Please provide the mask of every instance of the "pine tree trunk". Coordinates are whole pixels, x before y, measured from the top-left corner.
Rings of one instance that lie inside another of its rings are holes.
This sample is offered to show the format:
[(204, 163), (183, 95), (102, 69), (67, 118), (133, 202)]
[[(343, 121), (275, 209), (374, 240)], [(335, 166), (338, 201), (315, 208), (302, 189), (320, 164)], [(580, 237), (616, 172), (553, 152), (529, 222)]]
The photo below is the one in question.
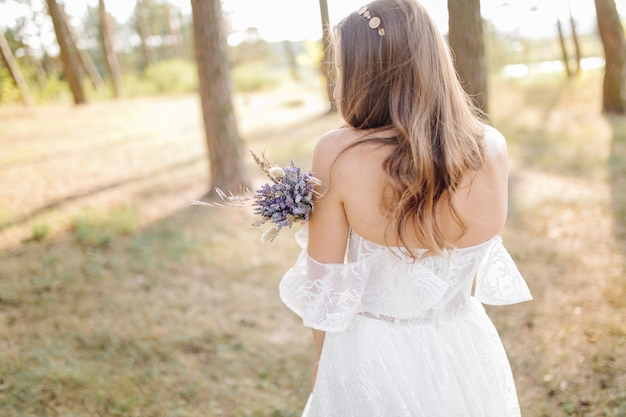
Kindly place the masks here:
[(199, 89), (210, 168), (210, 181), (209, 196), (214, 196), (216, 187), (228, 193), (229, 191), (236, 193), (249, 184), (242, 161), (242, 142), (239, 135), (232, 100), (232, 92), (225, 27), (223, 19), (220, 0), (191, 0), (192, 10), (195, 53), (199, 77)]
[(101, 26), (101, 37), (102, 47), (105, 59), (105, 63), (110, 76), (115, 97), (117, 98), (121, 96), (121, 83), (120, 68), (114, 48), (113, 35), (113, 31), (111, 21), (111, 16), (106, 11), (104, 0), (99, 0), (99, 14)]
[(621, 25), (614, 0), (595, 0), (596, 12), (599, 30), (604, 49), (605, 61), (605, 72), (603, 86), (603, 112), (617, 114), (626, 114), (626, 109), (625, 87), (626, 79), (626, 41), (624, 38), (624, 31)]
[(142, 0), (138, 0), (136, 6), (136, 15), (138, 28), (138, 33), (140, 37), (142, 50), (144, 56), (145, 66), (150, 66), (156, 63), (156, 57), (155, 53), (153, 49), (149, 44), (149, 40), (151, 33), (149, 25), (147, 20), (145, 16), (146, 10), (142, 3)]
[(566, 73), (567, 78), (571, 78), (572, 74), (570, 67), (568, 54), (565, 41), (561, 23), (557, 17), (557, 28), (559, 39), (560, 47), (561, 49), (563, 62)]
[(46, 0), (48, 7), (49, 13), (52, 19), (55, 32), (58, 44), (59, 44), (65, 79), (69, 85), (73, 96), (74, 102), (77, 105), (86, 103), (86, 99), (83, 88), (79, 62), (74, 46), (72, 46), (72, 40), (67, 23), (64, 18), (63, 14), (55, 0)]
[(288, 64), (292, 80), (299, 81), (300, 79), (295, 53), (294, 54), (292, 43), (288, 40), (284, 40), (283, 43), (284, 49)]
[(568, 1), (569, 9), (570, 19), (570, 24), (575, 51), (575, 60), (576, 64), (575, 73), (577, 76), (580, 72), (582, 55), (581, 50), (576, 24), (573, 17), (571, 9), (571, 0)]
[(483, 23), (480, 11), (480, 0), (448, 0), (449, 26), (449, 43), (454, 55), (456, 68), (463, 87), (481, 110), (487, 113), (488, 109), (488, 97), (487, 74), (483, 30)]
[(179, 16), (176, 9), (166, 2), (164, 5), (167, 15), (167, 26), (170, 36), (173, 56), (180, 58), (184, 58), (186, 54), (185, 53), (184, 43), (180, 29), (181, 25)]
[(327, 0), (319, 0), (322, 29), (322, 33), (323, 61), (321, 64), (321, 70), (323, 74), (326, 85), (326, 91), (330, 107), (330, 112), (334, 112), (337, 110), (336, 103), (333, 97), (333, 81), (334, 65), (332, 53), (332, 44), (330, 34), (330, 28), (328, 6)]
[(29, 90), (16, 61), (15, 61), (14, 57), (3, 32), (0, 30), (0, 54), (13, 80), (20, 92), (23, 101), (25, 105), (30, 106), (32, 105), (32, 99)]
[[(104, 82), (96, 66), (88, 52), (78, 47), (78, 37), (70, 26), (67, 24), (68, 31), (72, 40), (70, 45), (74, 50), (74, 52), (78, 58), (81, 68), (87, 73), (95, 88), (99, 88), (103, 86)], [(58, 6), (65, 22), (68, 22), (68, 18), (63, 4), (59, 4)]]

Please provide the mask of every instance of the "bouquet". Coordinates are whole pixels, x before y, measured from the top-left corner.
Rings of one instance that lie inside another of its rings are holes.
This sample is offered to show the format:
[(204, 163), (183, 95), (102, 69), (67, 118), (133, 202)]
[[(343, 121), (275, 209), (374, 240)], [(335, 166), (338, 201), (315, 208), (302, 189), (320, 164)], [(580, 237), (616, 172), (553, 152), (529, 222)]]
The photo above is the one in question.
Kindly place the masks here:
[(297, 222), (301, 223), (308, 221), (310, 215), (314, 209), (314, 197), (320, 194), (313, 189), (322, 183), (310, 172), (305, 174), (292, 160), (289, 166), (281, 168), (272, 164), (263, 153), (259, 156), (250, 151), (255, 161), (265, 173), (271, 182), (264, 184), (256, 190), (252, 197), (244, 196), (226, 195), (221, 189), (216, 189), (218, 195), (227, 202), (224, 204), (193, 201), (192, 204), (216, 207), (234, 206), (239, 207), (251, 205), (254, 209), (254, 214), (260, 216), (260, 220), (254, 222), (252, 226), (260, 226), (268, 222), (275, 224), (262, 235), (262, 241), (271, 243), (283, 227), (290, 227)]

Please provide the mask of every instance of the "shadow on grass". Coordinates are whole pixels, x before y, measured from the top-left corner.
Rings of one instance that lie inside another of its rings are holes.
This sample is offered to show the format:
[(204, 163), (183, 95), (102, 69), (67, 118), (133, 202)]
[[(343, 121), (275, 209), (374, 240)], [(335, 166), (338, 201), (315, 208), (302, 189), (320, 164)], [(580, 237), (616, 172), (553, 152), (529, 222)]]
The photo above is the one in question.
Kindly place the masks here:
[(62, 209), (63, 205), (78, 200), (87, 198), (103, 192), (122, 187), (131, 184), (154, 179), (157, 177), (168, 174), (176, 170), (190, 166), (199, 162), (205, 158), (204, 155), (181, 161), (154, 172), (144, 175), (127, 178), (123, 180), (100, 185), (85, 191), (66, 196), (48, 203), (7, 222), (0, 224), (0, 232), (1, 232), (11, 227), (20, 225), (26, 223), (31, 220), (40, 215), (53, 210)]
[[(604, 169), (604, 159), (596, 153), (587, 151), (587, 143), (594, 138), (593, 123), (582, 123), (580, 119), (587, 116), (579, 114), (581, 109), (570, 103), (580, 100), (581, 91), (592, 95), (594, 84), (587, 80), (583, 79), (576, 81), (565, 80), (547, 85), (545, 81), (524, 89), (524, 103), (535, 111), (536, 117), (532, 119), (534, 123), (504, 123), (504, 125), (515, 126), (511, 138), (518, 147), (518, 157), (523, 166), (570, 177), (585, 179)], [(589, 116), (590, 122), (594, 120)]]
[[(596, 415), (626, 416), (626, 397), (623, 390), (626, 371), (623, 362), (626, 331), (624, 324), (624, 287), (623, 266), (626, 195), (625, 169), (626, 163), (626, 125), (623, 119), (612, 119), (613, 137), (607, 137), (605, 121), (589, 99), (591, 93), (597, 98), (597, 78), (589, 78), (572, 84), (520, 86), (514, 91), (526, 97), (518, 120), (508, 108), (496, 123), (510, 142), (511, 158), (517, 162), (511, 176), (509, 221), (504, 235), (507, 245), (529, 283), (534, 298), (532, 302), (504, 308), (488, 308), (507, 348), (516, 379), (523, 414), (541, 417)], [(620, 272), (614, 270), (616, 263), (612, 248), (613, 236), (621, 247)], [(612, 156), (607, 167), (609, 145)]]
[[(626, 352), (624, 347), (626, 343), (626, 327), (623, 322), (626, 315), (626, 184), (626, 116), (607, 116), (612, 131), (611, 148), (608, 163), (611, 184), (611, 201), (613, 213), (613, 229), (616, 243), (620, 253), (619, 263), (616, 267), (611, 280), (611, 290), (607, 292), (607, 300), (620, 311), (622, 319), (617, 318), (614, 323), (609, 323), (609, 331), (612, 337), (617, 340), (614, 347), (607, 352), (606, 358), (613, 359), (607, 368), (610, 375), (621, 376), (622, 389), (624, 385), (624, 375), (626, 375)], [(622, 417), (626, 416), (626, 393), (622, 390), (621, 395), (615, 397), (612, 403), (615, 411), (615, 416)]]
[(248, 214), (236, 209), (228, 210), (188, 207), (130, 234), (115, 234), (104, 244), (90, 244), (70, 234), (40, 242), (27, 242), (9, 252), (0, 253), (0, 317), (3, 321), (0, 366), (0, 408), (6, 417), (47, 415), (54, 414), (126, 416), (296, 416), (308, 389), (310, 356), (308, 338), (303, 338), (298, 322), (278, 299), (277, 284), (282, 274), (295, 260), (297, 247), (286, 229), (270, 248), (260, 245), (261, 230), (250, 226)]
[[(4, 417), (61, 415), (152, 416), (206, 417), (298, 416), (308, 393), (313, 356), (310, 334), (278, 298), (277, 286), (281, 276), (296, 260), (299, 250), (292, 237), (296, 230), (285, 229), (269, 247), (260, 244), (261, 228), (251, 227), (250, 213), (244, 209), (209, 209), (202, 207), (184, 207), (146, 226), (137, 226), (149, 197), (145, 199), (117, 211), (107, 207), (84, 211), (74, 218), (74, 227), (49, 237), (43, 232), (41, 240), (31, 239), (0, 253), (0, 391), (0, 408)], [(285, 125), (248, 144), (268, 148), (268, 156), (279, 164), (292, 158), (305, 167), (316, 139), (324, 131), (335, 127), (335, 120), (324, 115)], [(165, 174), (199, 160), (193, 159), (163, 168), (158, 174), (105, 184), (81, 194), (70, 195), (21, 216), (9, 225), (26, 224), (45, 211), (63, 212), (66, 203), (85, 198), (86, 205), (102, 191), (153, 178), (149, 202), (153, 207), (166, 199), (179, 198)], [(248, 166), (261, 176), (252, 160)]]
[(622, 273), (616, 279), (616, 287), (622, 291), (614, 295), (615, 301), (620, 300), (621, 307), (626, 307), (626, 282), (623, 275), (626, 270), (626, 117), (610, 116), (608, 118), (612, 131), (611, 150), (608, 163), (611, 185), (611, 200), (613, 212), (614, 230), (615, 239), (619, 247), (622, 257), (623, 262), (621, 266)]
[[(273, 161), (287, 163), (295, 155), (306, 155), (302, 160), (297, 161), (300, 166), (309, 166), (314, 142), (309, 139), (319, 137), (319, 123), (328, 119), (328, 129), (336, 127), (333, 120), (337, 117), (336, 113), (330, 114), (324, 113), (312, 117), (275, 128), (255, 133), (254, 137), (245, 146), (253, 146), (262, 145), (266, 147), (274, 147), (277, 152), (272, 155), (268, 155)], [(191, 166), (207, 158), (203, 154), (171, 164), (151, 173), (138, 176), (128, 177), (122, 180), (100, 185), (93, 188), (57, 199), (19, 216), (0, 224), (0, 233), (14, 226), (22, 225), (32, 220), (38, 216), (54, 210), (62, 209), (65, 204), (95, 196), (100, 193), (123, 187), (131, 184), (154, 180), (154, 179), (171, 173), (177, 170)], [(54, 157), (62, 158), (77, 153), (68, 151), (56, 153)], [(285, 143), (284, 138), (287, 131), (294, 140)], [(28, 163), (36, 163), (43, 162), (50, 158), (46, 157)], [(209, 197), (214, 199), (217, 195), (210, 193)], [(256, 166), (249, 166), (249, 168), (257, 170)], [(199, 198), (207, 197), (206, 193)], [(128, 140), (124, 143), (128, 146)], [(247, 162), (251, 165), (251, 159)]]
[(56, 160), (62, 160), (71, 157), (86, 155), (90, 155), (104, 151), (110, 151), (113, 149), (127, 147), (131, 143), (149, 142), (153, 140), (150, 136), (145, 136), (129, 135), (120, 139), (110, 140), (104, 143), (83, 145), (83, 146), (71, 149), (53, 152), (46, 152), (46, 154), (33, 158), (29, 158), (6, 163), (0, 165), (0, 172), (19, 165), (35, 165)]

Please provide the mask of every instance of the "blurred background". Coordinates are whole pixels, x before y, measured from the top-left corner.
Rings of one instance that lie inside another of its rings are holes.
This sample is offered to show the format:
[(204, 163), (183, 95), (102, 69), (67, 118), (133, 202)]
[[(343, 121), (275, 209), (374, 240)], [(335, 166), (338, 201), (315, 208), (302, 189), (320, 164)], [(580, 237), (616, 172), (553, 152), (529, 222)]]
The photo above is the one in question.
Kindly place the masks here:
[[(309, 391), (314, 353), (309, 330), (279, 301), (277, 287), (282, 274), (294, 263), (299, 251), (292, 236), (300, 226), (283, 230), (271, 245), (259, 241), (264, 227), (253, 227), (252, 208), (210, 208), (189, 205), (192, 200), (214, 201), (216, 187), (239, 195), (267, 180), (247, 151), (262, 153), (281, 167), (293, 160), (307, 170), (317, 138), (342, 124), (329, 93), (335, 75), (327, 29), (364, 4), (354, 0), (0, 0), (0, 416), (299, 416)], [(522, 411), (525, 417), (586, 416), (626, 417), (626, 153), (624, 0), (423, 0), (424, 5), (451, 46), (462, 84), (507, 139), (511, 163), (509, 218), (503, 237), (536, 299), (528, 303), (487, 309), (502, 337), (515, 373)]]

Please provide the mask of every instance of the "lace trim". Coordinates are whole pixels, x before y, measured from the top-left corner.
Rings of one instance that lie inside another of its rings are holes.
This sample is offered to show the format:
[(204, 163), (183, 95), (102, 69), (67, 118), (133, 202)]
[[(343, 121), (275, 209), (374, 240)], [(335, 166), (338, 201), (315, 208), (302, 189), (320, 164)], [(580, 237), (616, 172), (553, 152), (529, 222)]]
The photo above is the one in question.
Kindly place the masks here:
[[(511, 257), (502, 244), (501, 237), (496, 237), (469, 250), (462, 249), (450, 251), (444, 257), (430, 257), (421, 262), (405, 261), (396, 257), (385, 247), (371, 243), (355, 234), (351, 235), (349, 255), (354, 259), (348, 259), (342, 264), (322, 264), (307, 254), (308, 228), (304, 227), (296, 236), (296, 240), (303, 249), (295, 265), (285, 273), (279, 285), (280, 296), (285, 305), (301, 317), (305, 326), (331, 332), (345, 330), (355, 315), (364, 312), (384, 316), (421, 321), (428, 319), (437, 303), (442, 300), (459, 274), (469, 277), (470, 271), (460, 267), (466, 263), (459, 260), (467, 260), (473, 274), (472, 262), (482, 259), (477, 267), (475, 297), (483, 303), (496, 305), (511, 304), (532, 299), (529, 289)], [(460, 271), (449, 267), (458, 264)], [(378, 280), (367, 284), (370, 279)]]
[(532, 296), (526, 282), (522, 276), (511, 256), (502, 244), (502, 240), (499, 237), (493, 244), (489, 246), (488, 252), (483, 258), (478, 270), (476, 278), (475, 297), (484, 304), (497, 305), (508, 305), (532, 300)]
[(406, 319), (371, 313), (367, 312), (362, 312), (358, 314), (364, 317), (381, 321), (391, 324), (396, 327), (402, 327), (406, 326), (410, 327), (431, 324), (434, 322), (433, 318), (434, 314), (434, 310), (430, 310), (429, 313), (421, 317), (409, 318)]

